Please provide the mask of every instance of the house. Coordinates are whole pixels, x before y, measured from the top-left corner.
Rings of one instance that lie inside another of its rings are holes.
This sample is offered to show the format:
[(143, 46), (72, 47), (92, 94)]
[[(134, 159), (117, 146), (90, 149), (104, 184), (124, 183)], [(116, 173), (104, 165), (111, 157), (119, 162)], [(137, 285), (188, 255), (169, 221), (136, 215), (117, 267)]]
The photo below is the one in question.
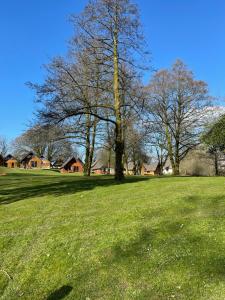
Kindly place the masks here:
[(62, 168), (61, 167), (64, 163), (64, 159), (60, 158), (59, 158), (56, 160), (51, 162), (52, 169), (53, 168), (58, 169)]
[(17, 159), (11, 155), (10, 154), (6, 156), (4, 160), (4, 165), (8, 168), (15, 168), (19, 167), (19, 163)]
[[(215, 176), (216, 174), (215, 163), (215, 159), (214, 155), (208, 152), (204, 145), (199, 145), (194, 148), (190, 150), (180, 163), (180, 175), (189, 176)], [(218, 161), (219, 173), (222, 174), (224, 173), (225, 161), (225, 154), (221, 153), (221, 154)]]
[(79, 173), (83, 172), (83, 163), (79, 158), (71, 157), (70, 158), (66, 160), (60, 168), (60, 172), (63, 173), (75, 173), (75, 172)]
[(50, 169), (51, 167), (51, 162), (48, 160), (43, 156), (40, 157), (41, 161), (41, 168), (44, 169)]
[(97, 174), (99, 174), (104, 175), (109, 174), (113, 175), (115, 173), (114, 169), (111, 165), (109, 166), (100, 160), (95, 161), (92, 167), (92, 173)]
[(159, 175), (160, 171), (158, 162), (154, 163), (148, 164), (145, 163), (143, 164), (141, 170), (141, 174), (142, 176), (146, 175), (150, 176)]
[(140, 175), (141, 173), (141, 166), (137, 164), (136, 165), (132, 162), (127, 163), (129, 164), (125, 164), (124, 171), (126, 175)]
[(51, 165), (50, 161), (49, 161), (43, 157), (43, 156), (39, 158), (39, 157), (34, 154), (33, 152), (29, 152), (29, 153), (25, 155), (21, 161), (21, 167), (25, 169), (31, 169), (35, 168), (42, 169), (50, 169)]
[(127, 163), (124, 169), (126, 175), (134, 175), (134, 163), (133, 162), (129, 162), (128, 165)]
[(163, 175), (172, 175), (173, 173), (173, 171), (171, 163), (169, 158), (168, 157), (163, 167), (162, 171)]

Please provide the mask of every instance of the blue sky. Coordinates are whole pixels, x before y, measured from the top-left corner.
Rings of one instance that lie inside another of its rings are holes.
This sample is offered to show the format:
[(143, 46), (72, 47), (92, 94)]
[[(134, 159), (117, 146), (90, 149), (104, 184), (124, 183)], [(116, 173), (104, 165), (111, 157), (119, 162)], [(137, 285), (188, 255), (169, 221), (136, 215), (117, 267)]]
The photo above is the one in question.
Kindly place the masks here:
[[(54, 55), (65, 55), (67, 43), (73, 32), (72, 26), (68, 21), (70, 13), (79, 13), (88, 1), (84, 0), (5, 0), (0, 2), (0, 109), (1, 113), (0, 122), (0, 134), (12, 139), (24, 131), (35, 109), (32, 92), (25, 85), (26, 81), (41, 82), (44, 77), (44, 70), (42, 65), (48, 62)], [(213, 96), (225, 97), (225, 0), (136, 0), (139, 5), (146, 38), (152, 53), (152, 66), (157, 69), (170, 66), (178, 58), (182, 59), (195, 73), (197, 78), (204, 80), (209, 84), (210, 91)]]

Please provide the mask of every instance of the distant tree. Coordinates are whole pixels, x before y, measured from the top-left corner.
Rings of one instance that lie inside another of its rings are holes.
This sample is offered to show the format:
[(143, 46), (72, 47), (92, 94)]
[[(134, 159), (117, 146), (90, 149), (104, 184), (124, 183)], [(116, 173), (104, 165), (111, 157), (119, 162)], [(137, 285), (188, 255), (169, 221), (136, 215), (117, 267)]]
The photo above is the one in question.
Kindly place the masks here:
[(182, 61), (177, 60), (170, 70), (162, 70), (157, 72), (153, 77), (148, 87), (147, 87), (149, 98), (147, 104), (150, 122), (152, 122), (159, 127), (158, 128), (162, 129), (166, 139), (166, 145), (170, 161), (175, 175), (179, 175), (179, 170), (180, 162), (185, 156), (189, 150), (199, 143), (200, 135), (202, 131), (202, 119), (204, 111), (204, 107), (209, 104), (208, 87), (206, 83), (195, 79), (193, 73), (187, 69), (186, 65)]
[(131, 164), (132, 162), (134, 175), (138, 175), (140, 174), (143, 163), (147, 163), (149, 159), (146, 148), (146, 137), (145, 130), (141, 129), (141, 127), (136, 125), (133, 121), (129, 121), (131, 122), (127, 125), (125, 132), (125, 146), (124, 157), (124, 161), (128, 171), (128, 166), (130, 162)]
[(149, 146), (151, 149), (158, 162), (159, 170), (159, 174), (163, 176), (163, 168), (167, 160), (168, 156), (167, 142), (165, 133), (163, 128), (157, 124), (151, 123), (149, 123), (146, 129), (148, 133), (147, 135), (147, 139), (146, 141)]
[(0, 135), (0, 155), (4, 158), (7, 154), (9, 147), (7, 140), (5, 137), (1, 137)]
[(218, 159), (222, 152), (224, 156), (225, 146), (225, 115), (224, 115), (205, 132), (202, 137), (202, 141), (207, 145), (209, 153), (210, 152), (214, 156), (215, 170), (216, 175), (219, 175), (219, 168)]
[(64, 160), (71, 156), (74, 152), (71, 142), (70, 142), (64, 138), (63, 130), (57, 127), (36, 125), (29, 129), (20, 136), (15, 139), (12, 144), (14, 155), (19, 158), (31, 151), (37, 155), (46, 157), (49, 161)]

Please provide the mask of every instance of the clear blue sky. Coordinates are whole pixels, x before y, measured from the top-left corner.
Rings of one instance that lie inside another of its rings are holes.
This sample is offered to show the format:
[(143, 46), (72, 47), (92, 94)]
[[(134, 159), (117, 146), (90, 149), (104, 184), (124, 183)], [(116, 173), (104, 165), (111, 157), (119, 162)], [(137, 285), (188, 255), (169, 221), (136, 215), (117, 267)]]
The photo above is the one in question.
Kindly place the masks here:
[[(8, 0), (1, 1), (0, 12), (0, 109), (1, 113), (0, 122), (0, 134), (12, 139), (23, 132), (34, 111), (33, 94), (24, 84), (28, 81), (39, 82), (43, 80), (44, 76), (43, 64), (48, 62), (50, 58), (56, 55), (62, 55), (66, 53), (66, 44), (73, 32), (71, 24), (67, 21), (70, 13), (79, 13), (88, 1), (86, 0)], [(152, 63), (155, 68), (167, 67), (178, 58), (182, 59), (195, 73), (198, 78), (207, 81), (212, 95), (221, 97), (225, 96), (225, 0), (136, 0), (140, 7), (146, 38), (149, 44), (153, 59)]]

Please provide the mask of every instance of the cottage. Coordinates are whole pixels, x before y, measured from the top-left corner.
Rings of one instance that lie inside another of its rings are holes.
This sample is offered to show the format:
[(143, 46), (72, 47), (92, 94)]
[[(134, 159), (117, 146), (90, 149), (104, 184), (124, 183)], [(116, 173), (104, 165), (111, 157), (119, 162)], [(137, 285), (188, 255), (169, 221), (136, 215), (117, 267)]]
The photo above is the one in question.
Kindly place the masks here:
[(132, 162), (127, 162), (129, 163), (125, 164), (124, 171), (126, 175), (141, 175), (141, 170), (142, 166), (137, 164), (136, 165)]
[[(216, 175), (215, 163), (215, 159), (214, 155), (210, 154), (204, 146), (205, 145), (199, 145), (194, 148), (190, 150), (180, 163), (180, 175), (195, 176), (212, 176)], [(225, 156), (222, 152), (218, 160), (219, 173), (224, 175), (225, 165)]]
[(101, 175), (112, 174), (113, 176), (114, 172), (114, 168), (113, 167), (106, 164), (100, 160), (95, 161), (92, 167), (92, 173)]
[(25, 169), (31, 169), (35, 168), (44, 169), (50, 169), (51, 165), (50, 161), (49, 161), (43, 157), (43, 156), (39, 158), (39, 157), (34, 154), (33, 152), (29, 152), (29, 153), (25, 155), (21, 161), (21, 167), (23, 167)]
[(19, 167), (19, 163), (16, 158), (11, 155), (7, 155), (4, 161), (5, 162), (5, 166), (8, 168), (15, 168)]
[(160, 171), (159, 165), (158, 163), (146, 164), (144, 163), (142, 166), (141, 171), (141, 175), (145, 176), (144, 175), (152, 176), (159, 175)]
[(163, 167), (162, 171), (163, 175), (172, 175), (173, 173), (173, 171), (171, 163), (169, 158), (168, 157)]
[(68, 159), (67, 159), (61, 167), (60, 170), (61, 173), (79, 173), (83, 172), (83, 163), (79, 158), (71, 157)]
[(128, 175), (134, 175), (135, 171), (134, 173), (135, 169), (134, 171), (135, 167), (134, 169), (134, 163), (132, 162), (128, 162), (130, 163), (125, 164), (125, 166), (124, 170), (127, 176)]

